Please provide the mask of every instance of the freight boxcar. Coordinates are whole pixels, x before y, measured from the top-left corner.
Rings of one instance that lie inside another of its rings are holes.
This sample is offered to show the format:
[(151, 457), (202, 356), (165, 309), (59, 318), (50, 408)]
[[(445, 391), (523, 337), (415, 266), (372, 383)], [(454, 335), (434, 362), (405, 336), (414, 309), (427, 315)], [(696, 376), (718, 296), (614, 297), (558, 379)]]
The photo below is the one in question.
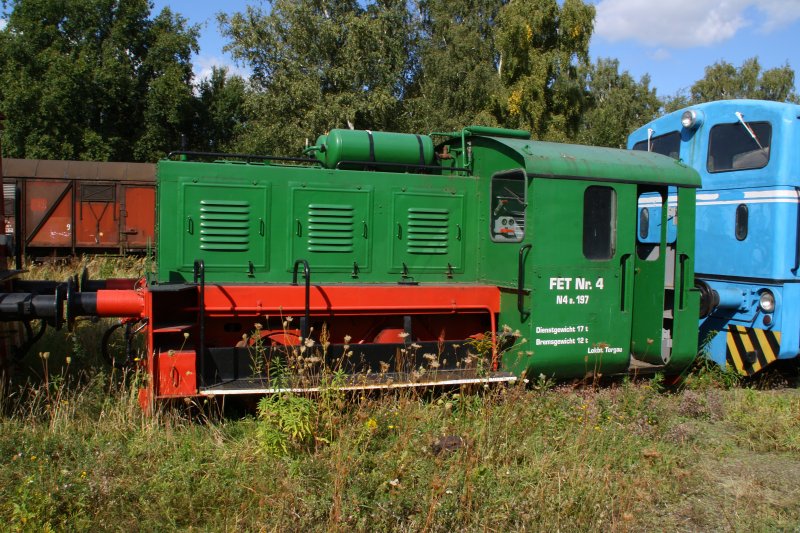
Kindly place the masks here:
[(155, 204), (155, 165), (144, 163), (119, 163), (20, 159), (4, 158), (3, 165), (6, 233), (14, 235), (18, 252), (24, 255), (47, 256), (93, 252), (111, 252), (118, 253), (143, 251), (154, 242)]

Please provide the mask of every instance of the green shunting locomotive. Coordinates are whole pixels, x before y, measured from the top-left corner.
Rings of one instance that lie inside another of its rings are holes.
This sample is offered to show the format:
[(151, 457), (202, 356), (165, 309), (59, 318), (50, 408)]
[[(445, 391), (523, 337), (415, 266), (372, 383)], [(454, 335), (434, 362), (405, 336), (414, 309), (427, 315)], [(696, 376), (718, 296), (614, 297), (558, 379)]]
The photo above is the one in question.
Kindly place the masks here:
[[(139, 362), (151, 376), (142, 400), (199, 395), (267, 393), (280, 389), (315, 389), (336, 375), (340, 386), (363, 388), (501, 381), (542, 374), (559, 378), (660, 371), (674, 375), (684, 370), (696, 356), (699, 296), (694, 287), (694, 232), (696, 171), (659, 154), (531, 141), (528, 132), (475, 126), (456, 132), (421, 135), (333, 129), (297, 158), (178, 153), (158, 164), (157, 274), (146, 282), (126, 291), (99, 291), (94, 309), (126, 316), (146, 336), (147, 354)], [(638, 199), (656, 192), (665, 200), (677, 195), (678, 203), (660, 209), (661, 242), (641, 241), (639, 227), (653, 227), (652, 221), (639, 221)], [(666, 229), (680, 218), (675, 235)], [(104, 306), (105, 299), (122, 302)]]

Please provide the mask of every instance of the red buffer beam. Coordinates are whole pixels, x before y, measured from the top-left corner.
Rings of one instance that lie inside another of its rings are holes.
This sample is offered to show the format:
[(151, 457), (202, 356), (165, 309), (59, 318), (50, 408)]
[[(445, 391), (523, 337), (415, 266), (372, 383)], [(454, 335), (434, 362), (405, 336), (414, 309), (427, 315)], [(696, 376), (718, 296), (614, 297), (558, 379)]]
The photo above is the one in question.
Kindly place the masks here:
[[(310, 287), (309, 302), (310, 314), (338, 314), (336, 315), (443, 313), (486, 312), (497, 314), (500, 309), (500, 292), (497, 287), (472, 285), (456, 286), (361, 286), (357, 288), (344, 285), (315, 285)], [(266, 314), (296, 315), (305, 311), (305, 288), (301, 286), (271, 286), (217, 285), (205, 285), (205, 312), (210, 316), (250, 315), (255, 316)]]

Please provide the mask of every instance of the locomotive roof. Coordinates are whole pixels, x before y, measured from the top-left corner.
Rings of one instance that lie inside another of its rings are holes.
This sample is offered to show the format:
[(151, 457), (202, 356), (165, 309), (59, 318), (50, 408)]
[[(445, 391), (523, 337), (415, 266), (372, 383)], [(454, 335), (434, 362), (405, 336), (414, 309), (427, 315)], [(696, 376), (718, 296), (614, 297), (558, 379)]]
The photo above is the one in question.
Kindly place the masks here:
[(3, 158), (2, 162), (4, 178), (68, 179), (75, 180), (106, 181), (136, 181), (155, 182), (155, 164), (148, 163), (102, 162), (63, 160), (43, 160)]
[(534, 176), (574, 179), (589, 179), (593, 180), (680, 186), (685, 187), (701, 187), (700, 175), (692, 168), (671, 158), (658, 154), (647, 152), (526, 140), (503, 137), (490, 137), (496, 142), (504, 144), (524, 157), (526, 170), (529, 175)]
[[(745, 111), (744, 118), (749, 121), (754, 117), (750, 113), (768, 112), (780, 117), (789, 122), (793, 122), (796, 118), (800, 117), (800, 105), (784, 102), (748, 99), (732, 99), (728, 100), (720, 100), (691, 105), (661, 116), (634, 130), (628, 137), (630, 146), (636, 140), (646, 138), (648, 128), (653, 128), (655, 136), (682, 129), (680, 121), (682, 114), (687, 110), (697, 110), (707, 114), (706, 119), (712, 124), (723, 122), (736, 122), (734, 112), (739, 111)], [(763, 118), (756, 118), (757, 121)]]

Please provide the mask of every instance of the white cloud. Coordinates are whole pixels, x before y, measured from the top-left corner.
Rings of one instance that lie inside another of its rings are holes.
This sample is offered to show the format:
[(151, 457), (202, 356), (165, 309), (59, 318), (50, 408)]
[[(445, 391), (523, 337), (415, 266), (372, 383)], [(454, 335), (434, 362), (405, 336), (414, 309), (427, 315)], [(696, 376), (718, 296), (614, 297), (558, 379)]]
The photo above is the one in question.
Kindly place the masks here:
[(7, 24), (7, 20), (2, 18), (0, 18), (0, 31), (4, 30), (6, 28)]
[(658, 48), (648, 53), (648, 57), (656, 61), (664, 61), (671, 58), (673, 56), (668, 49), (664, 48)]
[(762, 31), (768, 32), (789, 24), (800, 18), (800, 0), (663, 0), (656, 2), (649, 0), (600, 0), (597, 5), (596, 34), (610, 41), (635, 40), (654, 47), (663, 46), (682, 48), (711, 45), (728, 40), (744, 27), (753, 26)]
[(194, 73), (196, 82), (210, 77), (212, 72), (212, 67), (227, 67), (229, 75), (238, 75), (246, 79), (250, 76), (251, 72), (247, 69), (236, 66), (229, 58), (215, 56), (197, 55), (193, 60)]
[(759, 3), (759, 9), (765, 14), (766, 18), (760, 29), (766, 32), (774, 30), (791, 23), (800, 18), (800, 0), (766, 0)]

